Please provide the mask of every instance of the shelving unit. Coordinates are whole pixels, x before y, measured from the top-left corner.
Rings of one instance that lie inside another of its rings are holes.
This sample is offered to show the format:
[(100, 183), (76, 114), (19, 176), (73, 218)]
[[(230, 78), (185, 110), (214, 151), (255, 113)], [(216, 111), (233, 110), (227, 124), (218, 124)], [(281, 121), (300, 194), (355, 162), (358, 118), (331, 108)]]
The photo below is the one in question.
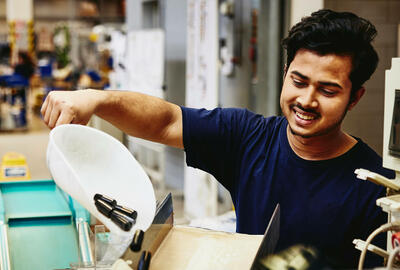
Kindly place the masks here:
[(0, 131), (5, 131), (26, 130), (28, 126), (27, 119), (27, 91), (29, 87), (29, 84), (27, 80), (21, 76), (0, 76)]
[[(34, 21), (68, 21), (72, 20), (77, 21), (98, 22), (102, 23), (107, 22), (124, 22), (125, 18), (122, 8), (122, 0), (114, 1), (106, 1), (102, 0), (98, 1), (78, 0), (61, 0), (57, 1), (45, 0), (35, 0), (34, 11)], [(83, 16), (80, 14), (79, 5), (84, 2), (88, 2), (96, 4), (98, 12), (98, 14), (93, 16)], [(56, 10), (60, 10), (59, 12)]]
[[(123, 4), (122, 3), (127, 0), (115, 0), (111, 1), (101, 0), (60, 0), (56, 1), (48, 0), (34, 0), (33, 14), (35, 24), (39, 25), (43, 23), (47, 24), (51, 23), (55, 24), (60, 21), (78, 21), (92, 24), (103, 23), (123, 23), (125, 19)], [(79, 4), (83, 2), (90, 2), (96, 4), (98, 11), (98, 16), (81, 16), (79, 13)], [(7, 34), (7, 27), (6, 4), (6, 0), (0, 0), (0, 34)]]

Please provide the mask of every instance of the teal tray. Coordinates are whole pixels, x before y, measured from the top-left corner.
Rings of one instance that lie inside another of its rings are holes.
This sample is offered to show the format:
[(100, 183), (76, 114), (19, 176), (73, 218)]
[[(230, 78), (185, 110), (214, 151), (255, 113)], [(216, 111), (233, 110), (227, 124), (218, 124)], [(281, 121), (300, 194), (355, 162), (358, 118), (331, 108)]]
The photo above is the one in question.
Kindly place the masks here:
[(0, 220), (9, 225), (7, 231), (11, 269), (16, 270), (36, 269), (41, 270), (68, 268), (70, 263), (79, 262), (79, 245), (74, 220), (75, 209), (72, 209), (73, 204), (67, 202), (65, 193), (58, 189), (53, 180), (43, 180), (41, 181), (32, 181), (4, 182), (0, 183)]

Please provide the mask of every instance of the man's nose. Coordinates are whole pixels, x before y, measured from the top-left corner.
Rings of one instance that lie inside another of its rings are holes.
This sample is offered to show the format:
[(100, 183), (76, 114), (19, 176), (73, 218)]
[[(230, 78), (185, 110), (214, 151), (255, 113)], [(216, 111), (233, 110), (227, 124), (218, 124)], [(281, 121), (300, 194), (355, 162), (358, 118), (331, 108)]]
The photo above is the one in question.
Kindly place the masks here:
[(318, 107), (317, 95), (317, 91), (316, 90), (313, 86), (309, 86), (306, 90), (305, 88), (303, 92), (302, 90), (302, 94), (298, 97), (298, 102), (305, 108), (314, 108)]

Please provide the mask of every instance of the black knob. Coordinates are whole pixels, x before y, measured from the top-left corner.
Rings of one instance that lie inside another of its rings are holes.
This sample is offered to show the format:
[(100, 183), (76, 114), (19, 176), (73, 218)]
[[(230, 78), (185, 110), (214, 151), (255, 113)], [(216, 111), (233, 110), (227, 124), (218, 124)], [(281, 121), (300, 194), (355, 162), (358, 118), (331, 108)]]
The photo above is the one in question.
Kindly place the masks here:
[(115, 209), (123, 213), (127, 216), (131, 218), (132, 219), (136, 220), (137, 216), (137, 212), (134, 210), (130, 208), (124, 206), (116, 205), (115, 204)]
[(101, 200), (102, 201), (106, 202), (108, 204), (113, 207), (117, 204), (116, 200), (104, 195), (96, 193), (94, 196), (94, 200), (97, 201)]
[(147, 251), (143, 251), (140, 259), (138, 265), (138, 270), (148, 270), (150, 265), (151, 255), (151, 253)]
[(144, 232), (142, 230), (138, 229), (135, 233), (133, 239), (131, 243), (130, 248), (133, 252), (137, 252), (141, 250), (141, 248), (144, 236)]
[(113, 212), (113, 207), (108, 204), (105, 202), (101, 200), (97, 200), (96, 202), (95, 200), (95, 205), (98, 211), (109, 218), (111, 214), (112, 210)]
[(113, 210), (110, 215), (111, 220), (116, 224), (123, 230), (126, 231), (128, 231), (132, 228), (133, 224), (132, 220), (125, 216), (124, 214), (117, 210)]

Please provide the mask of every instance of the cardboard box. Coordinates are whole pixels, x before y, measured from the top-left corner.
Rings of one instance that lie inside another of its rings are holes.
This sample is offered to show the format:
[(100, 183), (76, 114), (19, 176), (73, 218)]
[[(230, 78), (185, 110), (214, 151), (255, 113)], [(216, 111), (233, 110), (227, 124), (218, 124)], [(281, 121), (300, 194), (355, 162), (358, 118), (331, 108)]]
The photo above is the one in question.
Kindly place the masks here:
[(197, 228), (180, 226), (174, 226), (159, 247), (151, 260), (150, 270), (202, 270), (206, 269), (231, 270), (236, 270), (250, 269), (253, 261), (260, 246), (263, 236), (221, 232)]

